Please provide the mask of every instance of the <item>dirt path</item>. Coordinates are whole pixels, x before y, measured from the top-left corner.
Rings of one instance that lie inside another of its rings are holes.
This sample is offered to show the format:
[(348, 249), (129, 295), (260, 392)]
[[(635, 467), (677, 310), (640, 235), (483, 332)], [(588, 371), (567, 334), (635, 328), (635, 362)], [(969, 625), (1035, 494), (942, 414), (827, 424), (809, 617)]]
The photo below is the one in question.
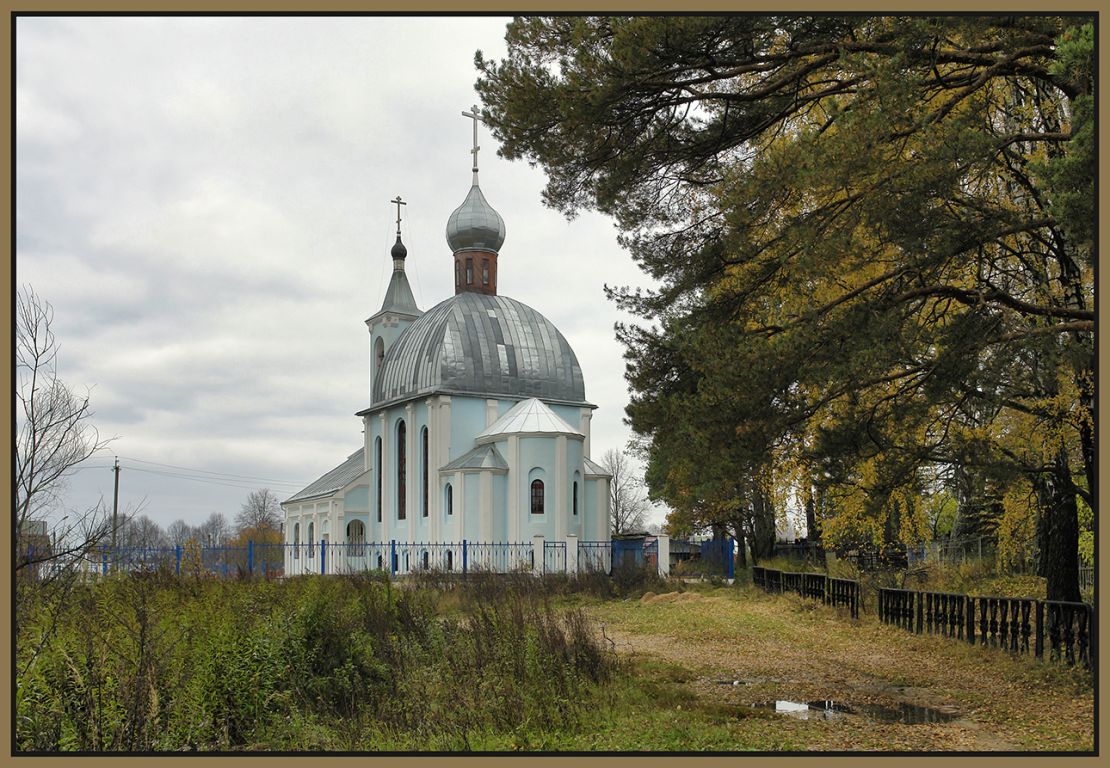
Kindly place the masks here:
[[(752, 728), (765, 727), (767, 719), (812, 750), (1014, 751), (1054, 749), (1089, 749), (1093, 738), (1092, 696), (1068, 685), (1027, 660), (1015, 660), (994, 649), (967, 648), (942, 638), (922, 638), (878, 625), (871, 619), (856, 621), (825, 607), (788, 597), (752, 596), (737, 598), (735, 591), (721, 595), (647, 595), (638, 603), (627, 603), (599, 618), (619, 653), (631, 659), (669, 663), (685, 671), (676, 681), (695, 693), (701, 705), (733, 712), (741, 721), (750, 720)], [(775, 710), (775, 702), (832, 702), (832, 709), (784, 714)]]

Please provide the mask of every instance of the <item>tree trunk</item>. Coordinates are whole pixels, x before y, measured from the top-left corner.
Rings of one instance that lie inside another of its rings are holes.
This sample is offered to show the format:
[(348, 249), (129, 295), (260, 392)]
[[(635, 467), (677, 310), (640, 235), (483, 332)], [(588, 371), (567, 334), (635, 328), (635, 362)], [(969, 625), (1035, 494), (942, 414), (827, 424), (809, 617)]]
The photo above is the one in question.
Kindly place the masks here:
[(1051, 470), (1034, 480), (1038, 492), (1040, 511), (1037, 529), (1040, 558), (1038, 572), (1046, 578), (1046, 599), (1076, 602), (1081, 600), (1078, 582), (1078, 512), (1075, 492), (1072, 488), (1071, 475), (1065, 450), (1061, 447), (1058, 451)]
[(775, 542), (775, 520), (773, 507), (770, 500), (764, 492), (758, 488), (752, 493), (753, 509), (751, 548), (753, 564), (772, 556)]
[(820, 542), (820, 530), (817, 522), (815, 492), (811, 483), (807, 485), (805, 502), (806, 524), (806, 540), (810, 542)]
[(737, 563), (736, 567), (740, 569), (747, 569), (747, 559), (745, 549), (745, 539), (744, 528), (742, 520), (738, 520), (733, 523), (733, 529), (735, 536), (737, 554), (736, 555)]

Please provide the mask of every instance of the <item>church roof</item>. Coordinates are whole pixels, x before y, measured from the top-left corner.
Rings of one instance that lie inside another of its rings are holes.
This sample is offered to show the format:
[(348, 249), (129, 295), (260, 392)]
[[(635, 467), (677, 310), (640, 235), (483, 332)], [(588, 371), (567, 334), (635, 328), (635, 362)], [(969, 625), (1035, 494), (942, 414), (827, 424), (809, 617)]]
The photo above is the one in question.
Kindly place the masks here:
[(342, 463), (286, 500), (283, 504), (324, 496), (328, 496), (345, 487), (365, 471), (364, 448), (359, 448)]
[(584, 467), (586, 476), (605, 477), (612, 477), (611, 473), (603, 467), (587, 457), (584, 457)]
[(497, 471), (508, 471), (508, 465), (506, 461), (493, 445), (481, 445), (449, 463), (440, 469), (441, 472), (486, 469)]
[(534, 309), (506, 296), (464, 292), (448, 298), (426, 312), (403, 332), (386, 353), (374, 382), (374, 410), (393, 402), (434, 393), (521, 397), (530, 397), (586, 405), (582, 370), (567, 340), (550, 321)]
[(574, 428), (538, 399), (530, 398), (516, 404), (492, 424), (476, 436), (475, 440), (479, 442), (490, 442), (511, 434), (562, 434), (584, 438), (583, 434)]
[(418, 316), (422, 314), (416, 303), (404, 269), (395, 269), (388, 284), (382, 306), (377, 314), (389, 312), (414, 316)]

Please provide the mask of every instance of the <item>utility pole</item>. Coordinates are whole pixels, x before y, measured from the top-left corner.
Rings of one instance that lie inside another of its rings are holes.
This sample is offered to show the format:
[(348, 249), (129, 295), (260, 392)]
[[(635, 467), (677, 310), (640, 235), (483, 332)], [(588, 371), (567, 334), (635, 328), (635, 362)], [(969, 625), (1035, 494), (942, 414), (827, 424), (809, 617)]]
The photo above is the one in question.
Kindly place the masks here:
[(115, 474), (114, 483), (113, 508), (112, 521), (112, 533), (111, 537), (112, 545), (113, 561), (117, 556), (116, 548), (117, 544), (118, 514), (118, 496), (120, 467), (118, 461), (118, 457), (115, 458), (114, 466), (112, 470)]

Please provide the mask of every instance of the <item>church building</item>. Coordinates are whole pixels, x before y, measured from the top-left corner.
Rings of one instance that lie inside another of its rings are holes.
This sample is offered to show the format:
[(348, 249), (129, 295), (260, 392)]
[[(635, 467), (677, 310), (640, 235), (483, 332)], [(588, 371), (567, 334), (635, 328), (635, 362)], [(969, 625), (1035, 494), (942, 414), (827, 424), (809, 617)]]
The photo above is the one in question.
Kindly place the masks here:
[[(319, 571), (318, 557), (311, 553), (322, 543), (334, 554), (325, 571), (391, 567), (385, 544), (401, 542), (405, 557), (392, 556), (393, 568), (400, 572), (420, 567), (461, 568), (461, 542), (489, 545), (524, 543), (539, 535), (552, 542), (609, 542), (609, 474), (590, 459), (590, 420), (596, 406), (586, 400), (582, 369), (564, 335), (538, 311), (498, 292), (499, 259), (506, 236), (505, 222), (487, 201), (478, 183), (477, 108), (465, 115), (474, 119), (472, 184), (462, 203), (448, 216), (443, 268), (453, 270), (455, 294), (424, 312), (417, 306), (405, 272), (407, 250), (402, 241), (399, 197), (396, 241), (391, 250), (393, 269), (382, 306), (365, 321), (369, 332), (369, 405), (360, 412), (363, 444), (333, 469), (284, 502), (287, 573)], [(418, 544), (429, 545), (411, 559), (408, 553)]]

